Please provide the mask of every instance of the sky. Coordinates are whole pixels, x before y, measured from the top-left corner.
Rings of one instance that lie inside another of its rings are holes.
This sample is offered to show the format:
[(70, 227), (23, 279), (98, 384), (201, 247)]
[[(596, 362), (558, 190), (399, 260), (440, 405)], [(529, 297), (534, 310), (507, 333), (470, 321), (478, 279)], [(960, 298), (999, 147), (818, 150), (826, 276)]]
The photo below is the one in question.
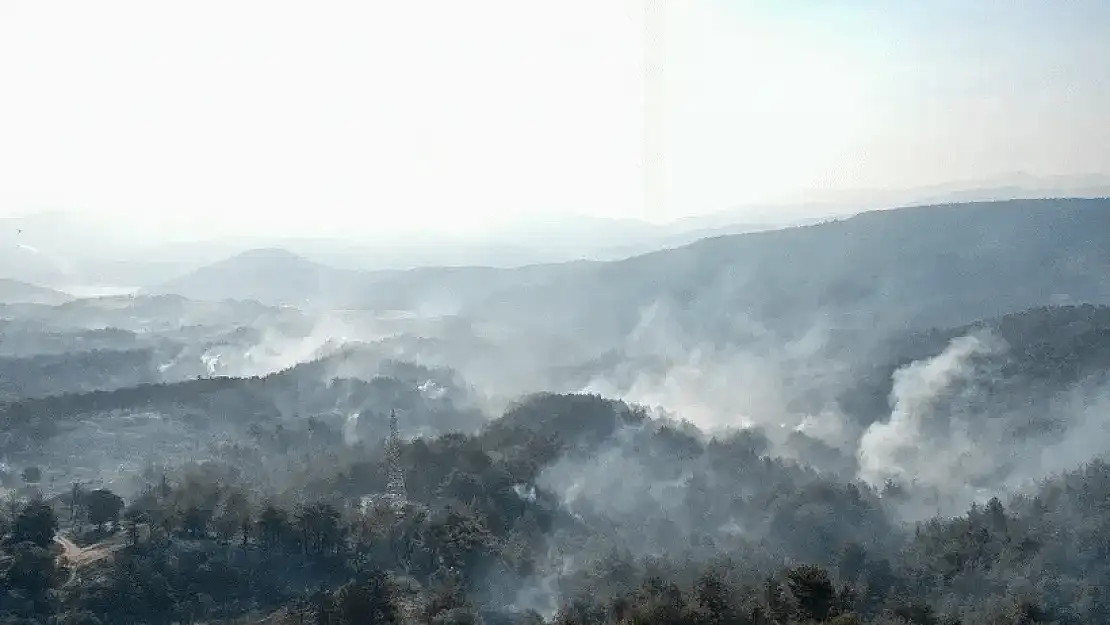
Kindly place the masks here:
[(827, 190), (906, 188), (1024, 171), (1039, 175), (1110, 172), (1110, 4), (1099, 0), (1005, 2), (938, 0), (923, 3), (708, 0), (564, 0), (552, 4), (526, 0), (299, 2), (276, 0), (171, 3), (0, 0), (0, 217), (58, 209), (125, 223), (145, 233), (334, 235), (481, 230), (494, 223), (566, 214), (663, 220), (763, 203), (808, 200)]

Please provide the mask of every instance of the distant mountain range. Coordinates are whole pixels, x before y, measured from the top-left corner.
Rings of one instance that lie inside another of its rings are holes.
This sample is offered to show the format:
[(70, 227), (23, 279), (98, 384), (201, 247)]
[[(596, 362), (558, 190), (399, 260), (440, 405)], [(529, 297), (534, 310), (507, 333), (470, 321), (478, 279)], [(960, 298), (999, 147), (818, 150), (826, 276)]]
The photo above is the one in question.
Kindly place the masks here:
[(480, 267), (423, 267), (405, 270), (361, 271), (337, 268), (314, 262), (287, 250), (268, 248), (248, 251), (199, 269), (184, 276), (141, 290), (142, 294), (157, 295), (172, 294), (200, 300), (256, 300), (267, 305), (287, 305), (326, 309), (348, 308), (416, 312), (428, 315), (455, 314), (461, 307), (481, 300), (503, 290), (543, 283), (562, 273), (576, 267), (593, 265), (600, 261), (583, 261), (534, 265), (514, 268)]
[(247, 236), (231, 239), (192, 241), (177, 241), (171, 232), (152, 239), (135, 236), (122, 225), (71, 213), (53, 212), (0, 220), (0, 277), (68, 290), (72, 286), (106, 285), (128, 287), (152, 287), (248, 250), (280, 248), (321, 264), (337, 268), (366, 271), (438, 266), (512, 267), (577, 260), (616, 260), (665, 248), (679, 247), (707, 237), (754, 232), (819, 222), (864, 211), (914, 205), (1030, 198), (1110, 196), (1110, 175), (1038, 177), (1019, 173), (995, 178), (911, 189), (843, 192), (811, 191), (798, 201), (738, 207), (706, 215), (691, 216), (664, 223), (569, 214), (525, 219), (488, 230), (481, 235), (449, 236), (434, 233), (399, 235), (353, 232), (343, 239), (294, 237), (268, 238)]
[(205, 299), (253, 298), (268, 304), (312, 304), (328, 307), (418, 311), (430, 314), (455, 314), (552, 332), (575, 332), (598, 340), (630, 333), (649, 308), (663, 306), (676, 324), (712, 337), (754, 324), (768, 331), (798, 332), (817, 325), (863, 328), (949, 326), (1045, 304), (1081, 302), (1110, 303), (1110, 200), (1028, 200), (934, 206), (870, 212), (842, 220), (767, 232), (721, 236), (622, 260), (540, 264), (517, 268), (465, 267), (363, 272), (332, 268), (281, 250), (262, 250), (241, 254), (147, 291)]
[(206, 241), (149, 242), (132, 240), (104, 225), (61, 213), (46, 213), (17, 219), (0, 219), (0, 276), (54, 286), (88, 284), (149, 287), (244, 252), (260, 249), (281, 249), (335, 268), (370, 271), (433, 266), (481, 266), (508, 267), (583, 259), (609, 260), (688, 243), (711, 234), (756, 231), (787, 224), (731, 223), (723, 227), (678, 226), (634, 220), (573, 215), (523, 221), (478, 235), (454, 237), (432, 233), (397, 236), (365, 236), (354, 233), (347, 239), (295, 237), (276, 238), (246, 237)]
[(871, 212), (837, 221), (775, 231), (708, 238), (686, 246), (612, 262), (567, 269), (546, 283), (507, 289), (464, 308), (469, 315), (547, 331), (573, 331), (585, 340), (601, 344), (611, 337), (627, 337), (650, 315), (686, 344), (750, 338), (768, 332), (799, 340), (808, 332), (823, 329), (852, 329), (863, 332), (955, 325), (1047, 304), (1110, 303), (1110, 200), (1024, 200), (1018, 201), (930, 206)]
[(687, 218), (686, 223), (707, 226), (720, 226), (732, 223), (743, 217), (748, 220), (778, 221), (805, 220), (820, 215), (841, 217), (866, 211), (906, 207), (1009, 200), (1014, 199), (1093, 198), (1110, 197), (1110, 175), (1087, 174), (1036, 176), (1022, 171), (983, 178), (903, 189), (844, 190), (809, 190), (799, 195), (807, 198), (765, 206), (749, 206), (708, 215)]

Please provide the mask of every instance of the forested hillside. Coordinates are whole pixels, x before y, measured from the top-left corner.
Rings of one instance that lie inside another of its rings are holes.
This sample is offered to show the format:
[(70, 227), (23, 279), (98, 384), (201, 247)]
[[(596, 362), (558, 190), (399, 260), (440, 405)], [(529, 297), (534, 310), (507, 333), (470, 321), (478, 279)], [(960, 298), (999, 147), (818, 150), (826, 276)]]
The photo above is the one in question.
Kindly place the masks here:
[(869, 423), (889, 411), (888, 401), (893, 385), (893, 373), (916, 361), (937, 356), (955, 339), (965, 336), (981, 336), (992, 343), (994, 349), (980, 357), (990, 362), (991, 373), (995, 386), (1012, 395), (1042, 396), (1061, 391), (1081, 382), (1096, 386), (1105, 382), (1110, 370), (1110, 306), (1084, 305), (1041, 307), (956, 327), (901, 334), (884, 346), (885, 358), (878, 358), (869, 369), (861, 371), (858, 383), (840, 398), (847, 413), (857, 416), (863, 423)]
[(26, 358), (0, 358), (0, 401), (29, 397), (40, 397), (59, 394), (74, 390), (95, 390), (110, 389), (140, 385), (159, 381), (154, 375), (159, 360), (154, 350), (134, 349), (107, 352), (100, 350), (72, 353), (64, 355), (42, 354)]
[(549, 328), (575, 328), (599, 339), (626, 336), (642, 319), (643, 310), (655, 303), (666, 303), (682, 329), (696, 339), (711, 341), (751, 339), (752, 333), (773, 332), (795, 337), (817, 326), (875, 332), (946, 327), (1053, 303), (1110, 303), (1110, 199), (1085, 200), (1018, 200), (1003, 202), (920, 207), (867, 213), (837, 221), (775, 231), (710, 238), (679, 248), (570, 271), (543, 284), (504, 291), (470, 309), (479, 315)]
[[(412, 440), (401, 449), (411, 502), (400, 512), (385, 507), (358, 513), (357, 497), (383, 486), (383, 457), (327, 468), (297, 495), (261, 492), (238, 479), (226, 462), (213, 461), (157, 478), (131, 500), (117, 504), (97, 490), (24, 504), (8, 511), (3, 566), (5, 623), (49, 613), (72, 622), (151, 623), (269, 617), (274, 623), (358, 623), (375, 613), (374, 621), (538, 623), (545, 614), (555, 623), (649, 622), (738, 623), (1091, 623), (1110, 618), (1109, 572), (1103, 541), (1110, 469), (1100, 461), (1045, 481), (1036, 491), (1008, 502), (993, 500), (960, 516), (907, 527), (888, 521), (885, 508), (898, 492), (836, 482), (789, 462), (767, 457), (758, 432), (743, 432), (709, 440), (679, 424), (660, 422), (617, 402), (586, 396), (541, 396), (527, 400), (477, 434)], [(88, 554), (64, 567), (52, 537), (75, 513), (81, 541), (113, 546), (109, 555)], [(598, 473), (573, 484), (570, 469), (609, 457)]]
[(1110, 625), (1110, 116), (1110, 2), (704, 2), (643, 0), (374, 2), (0, 3), (0, 625)]
[[(616, 262), (540, 266), (517, 270), (460, 268), (343, 276), (351, 310), (146, 295), (0, 307), (0, 486), (5, 494), (0, 533), (0, 623), (534, 624), (921, 624), (1099, 623), (1110, 618), (1107, 568), (1110, 335), (1106, 211), (1102, 201), (1068, 200), (906, 209), (791, 230), (720, 238)], [(254, 296), (298, 296), (329, 269), (269, 252), (246, 258), (267, 284)], [(214, 295), (242, 258), (208, 274)], [(286, 281), (265, 273), (276, 257)]]
[[(715, 237), (618, 261), (553, 264), (510, 269), (471, 267), (364, 273), (334, 270), (272, 249), (249, 253), (163, 286), (155, 290), (214, 300), (256, 297), (272, 303), (298, 303), (320, 297), (336, 307), (411, 310), (431, 309), (494, 321), (566, 331), (571, 326), (592, 337), (620, 340), (635, 326), (644, 307), (661, 300), (681, 309), (686, 326), (708, 336), (735, 336), (738, 315), (777, 331), (800, 332), (824, 322), (851, 328), (945, 327), (1052, 303), (1110, 303), (1110, 199), (1052, 199), (943, 205), (870, 212), (846, 219), (796, 228)], [(263, 285), (280, 293), (254, 293), (252, 285)]]

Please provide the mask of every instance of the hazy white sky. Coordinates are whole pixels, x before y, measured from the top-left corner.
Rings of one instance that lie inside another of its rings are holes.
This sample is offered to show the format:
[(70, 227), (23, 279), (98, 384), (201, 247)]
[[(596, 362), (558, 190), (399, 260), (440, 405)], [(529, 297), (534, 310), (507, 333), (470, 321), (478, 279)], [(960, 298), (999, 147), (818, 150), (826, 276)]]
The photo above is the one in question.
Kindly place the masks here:
[(1110, 172), (1110, 3), (1099, 0), (1035, 1), (1020, 3), (931, 0), (925, 3), (692, 1), (668, 2), (650, 19), (642, 0), (528, 0), (293, 2), (271, 0), (224, 2), (61, 2), (0, 0), (0, 216), (59, 209), (137, 220), (146, 227), (187, 231), (335, 233), (483, 227), (495, 219), (561, 212), (659, 218), (719, 210), (746, 203), (804, 197), (808, 190), (915, 186), (1021, 170), (1037, 174)]

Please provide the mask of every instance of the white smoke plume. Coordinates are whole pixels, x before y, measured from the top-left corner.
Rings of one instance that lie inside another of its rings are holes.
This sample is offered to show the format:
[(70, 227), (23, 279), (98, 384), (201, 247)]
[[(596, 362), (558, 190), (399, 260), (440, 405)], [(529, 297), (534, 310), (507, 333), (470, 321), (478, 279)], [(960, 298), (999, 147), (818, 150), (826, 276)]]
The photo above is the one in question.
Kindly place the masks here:
[[(785, 340), (759, 324), (742, 317), (733, 318), (731, 333), (737, 338), (717, 344), (685, 333), (674, 306), (658, 301), (643, 311), (639, 323), (624, 345), (617, 364), (596, 374), (578, 391), (596, 393), (651, 407), (660, 407), (710, 433), (753, 426), (765, 428), (769, 436), (779, 442), (791, 432), (800, 429), (836, 448), (853, 446), (858, 432), (835, 408), (830, 390), (840, 388), (847, 382), (849, 364), (827, 356), (826, 349), (832, 327), (818, 323), (800, 336)], [(822, 397), (811, 406), (796, 405), (796, 399), (815, 392)]]
[(209, 346), (201, 357), (201, 363), (209, 376), (221, 374), (237, 377), (265, 376), (318, 358), (347, 344), (357, 342), (368, 342), (379, 339), (386, 335), (376, 319), (368, 315), (353, 318), (337, 312), (324, 312), (307, 320), (307, 325), (269, 325), (259, 328), (260, 334), (256, 341), (246, 345), (232, 341)]
[(965, 336), (953, 340), (943, 352), (932, 358), (912, 363), (894, 372), (891, 396), (892, 410), (889, 420), (872, 424), (860, 439), (858, 454), (860, 479), (874, 486), (881, 486), (888, 480), (903, 481), (910, 480), (923, 486), (947, 490), (962, 475), (984, 472), (990, 460), (978, 451), (967, 421), (957, 414), (936, 415), (938, 402), (951, 393), (958, 383), (970, 380), (977, 374), (973, 357), (993, 353), (999, 349), (999, 345), (987, 337)]
[(1075, 469), (1077, 464), (1096, 458), (1105, 459), (1110, 452), (1110, 395), (1102, 380), (1098, 380), (1092, 385), (1079, 385), (1057, 397), (1050, 407), (1052, 413), (1066, 415), (1067, 430), (1058, 440), (1043, 444), (1036, 439), (1029, 441), (1029, 447), (1019, 454), (1023, 461), (1019, 470), (1012, 473), (1008, 487), (1012, 490), (1027, 488), (1045, 476)]
[(514, 492), (524, 501), (531, 503), (535, 503), (537, 499), (536, 489), (534, 485), (516, 484), (513, 487)]
[(344, 422), (342, 432), (345, 445), (352, 447), (357, 445), (360, 441), (360, 437), (358, 433), (359, 412), (350, 412), (347, 416)]
[(206, 350), (201, 356), (201, 360), (206, 372), (209, 377), (215, 376), (217, 372), (221, 357), (218, 353), (214, 353), (210, 350)]

